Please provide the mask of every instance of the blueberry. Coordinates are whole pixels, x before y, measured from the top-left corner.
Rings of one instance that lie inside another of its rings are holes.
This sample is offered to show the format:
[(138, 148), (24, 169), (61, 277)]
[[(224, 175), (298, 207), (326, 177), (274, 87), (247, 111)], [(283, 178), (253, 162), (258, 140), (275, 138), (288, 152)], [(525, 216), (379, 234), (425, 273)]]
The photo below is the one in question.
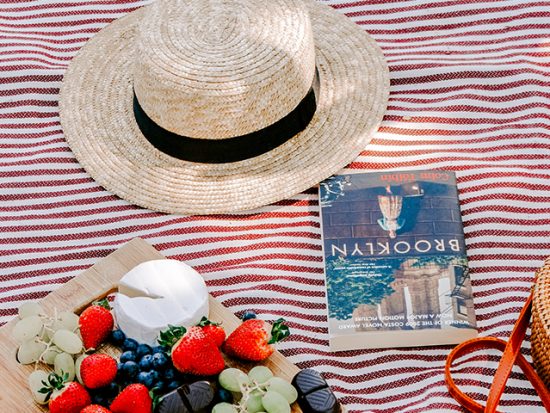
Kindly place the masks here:
[(153, 382), (157, 382), (160, 378), (160, 375), (158, 371), (154, 370), (153, 370), (148, 373), (152, 376)]
[(152, 362), (153, 356), (149, 354), (147, 354), (143, 356), (139, 362), (139, 367), (141, 371), (148, 371), (152, 369), (153, 368), (153, 364)]
[(121, 346), (124, 342), (126, 338), (126, 337), (123, 331), (119, 329), (118, 329), (111, 331), (111, 336), (110, 338), (112, 343), (117, 346)]
[(248, 310), (244, 312), (241, 317), (242, 321), (245, 321), (251, 319), (255, 319), (257, 316), (255, 312), (251, 310)]
[(225, 389), (220, 387), (218, 390), (218, 396), (221, 402), (232, 403), (233, 401), (233, 396), (231, 392)]
[(164, 381), (162, 380), (156, 380), (153, 385), (153, 389), (157, 389), (157, 393), (162, 393), (164, 390), (166, 385)]
[(109, 401), (107, 397), (101, 393), (95, 393), (91, 396), (91, 400), (93, 404), (97, 404), (105, 407), (109, 406)]
[(167, 353), (169, 349), (167, 347), (163, 346), (156, 346), (152, 348), (152, 354), (159, 353)]
[(124, 363), (128, 361), (136, 361), (136, 356), (135, 352), (131, 351), (125, 351), (121, 354), (120, 358), (120, 362)]
[(168, 382), (173, 381), (178, 375), (177, 371), (173, 368), (170, 367), (166, 369), (163, 374), (163, 378)]
[(139, 359), (145, 355), (147, 354), (151, 354), (152, 350), (150, 346), (146, 344), (139, 344), (136, 349), (136, 354), (138, 359)]
[(168, 364), (168, 359), (164, 353), (155, 353), (152, 357), (152, 363), (154, 368), (158, 370), (164, 369)]
[(116, 383), (112, 382), (112, 383), (99, 389), (103, 395), (104, 394), (107, 398), (112, 398), (119, 394), (119, 387)]
[(122, 350), (125, 351), (134, 351), (136, 350), (138, 346), (138, 342), (136, 340), (129, 338), (127, 338), (123, 341), (122, 346)]
[(154, 378), (151, 372), (140, 372), (137, 377), (138, 384), (139, 383), (140, 383), (144, 385), (148, 388), (152, 388), (154, 380)]
[(166, 387), (166, 391), (171, 391), (177, 389), (179, 386), (180, 388), (180, 382), (175, 380), (167, 383), (165, 389)]
[(139, 371), (139, 367), (137, 363), (133, 361), (129, 360), (131, 361), (126, 361), (122, 367), (125, 377), (129, 378), (133, 378), (137, 375)]

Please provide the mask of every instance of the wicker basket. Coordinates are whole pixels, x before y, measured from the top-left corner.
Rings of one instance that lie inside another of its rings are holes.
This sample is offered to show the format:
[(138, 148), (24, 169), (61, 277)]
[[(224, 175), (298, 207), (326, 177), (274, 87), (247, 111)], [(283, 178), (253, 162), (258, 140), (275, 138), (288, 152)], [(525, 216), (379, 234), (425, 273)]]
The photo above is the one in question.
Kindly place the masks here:
[(547, 388), (550, 388), (550, 256), (536, 273), (536, 281), (533, 292), (532, 319), (531, 352), (536, 370), (541, 378), (544, 382)]

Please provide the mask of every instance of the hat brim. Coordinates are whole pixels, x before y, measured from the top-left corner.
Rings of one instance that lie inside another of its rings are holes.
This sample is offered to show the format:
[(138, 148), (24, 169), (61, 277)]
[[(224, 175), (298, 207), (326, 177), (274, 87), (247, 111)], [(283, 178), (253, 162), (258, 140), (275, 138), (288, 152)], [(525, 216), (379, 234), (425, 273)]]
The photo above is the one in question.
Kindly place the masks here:
[(272, 151), (244, 161), (221, 164), (202, 164), (176, 159), (157, 150), (143, 136), (134, 120), (132, 74), (134, 61), (136, 29), (148, 7), (141, 8), (110, 24), (93, 37), (70, 63), (61, 86), (59, 108), (62, 127), (68, 144), (85, 170), (103, 187), (130, 202), (149, 209), (176, 214), (203, 214), (224, 213), (251, 209), (287, 198), (311, 187), (352, 162), (371, 140), (381, 121), (387, 106), (389, 91), (389, 71), (381, 50), (372, 38), (357, 25), (328, 6), (308, 1), (314, 36), (320, 84), (316, 113), (305, 130)]

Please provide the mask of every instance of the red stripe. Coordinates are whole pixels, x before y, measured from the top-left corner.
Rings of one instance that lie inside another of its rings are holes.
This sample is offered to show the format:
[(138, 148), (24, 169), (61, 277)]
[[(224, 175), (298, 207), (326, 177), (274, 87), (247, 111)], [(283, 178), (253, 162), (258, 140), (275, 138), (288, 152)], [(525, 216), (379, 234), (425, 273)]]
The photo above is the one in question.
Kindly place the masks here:
[[(78, 8), (81, 7), (103, 5), (120, 5), (123, 3), (136, 4), (136, 8), (139, 5), (140, 1), (116, 0), (99, 0), (76, 2), (68, 2), (70, 1), (59, 3), (46, 3), (34, 4), (31, 0), (29, 5), (21, 6), (24, 1), (18, 0), (3, 0), (3, 4), (17, 4), (22, 7), (0, 8), (0, 11), (3, 10), (7, 12), (17, 12), (41, 10), (64, 8), (68, 8), (72, 7), (75, 8), (75, 13), (78, 13)], [(101, 14), (101, 10), (96, 12)], [(145, 3), (142, 0), (141, 3)]]
[[(489, 24), (501, 25), (518, 20), (533, 18), (545, 18), (550, 17), (550, 13), (546, 11), (538, 11), (516, 14), (511, 16), (492, 18), (481, 19), (470, 21), (461, 21), (456, 23), (438, 24), (433, 24), (429, 26), (417, 25), (414, 26), (414, 31), (431, 31), (460, 29), (466, 27), (471, 27), (475, 25), (491, 25)], [(391, 24), (393, 23), (382, 20), (357, 20), (356, 23), (367, 27), (382, 24)], [(404, 29), (386, 30), (382, 32), (386, 33), (406, 33), (411, 31), (411, 28), (402, 28)], [(379, 34), (383, 31), (368, 29), (368, 33)], [(395, 23), (399, 23), (400, 18), (397, 18)]]
[[(75, 12), (71, 10), (67, 11), (63, 10), (58, 10), (48, 13), (49, 12), (20, 16), (11, 16), (4, 14), (1, 18), (2, 22), (0, 25), (3, 26), (13, 27), (13, 26), (5, 24), (4, 21), (29, 21), (33, 19), (53, 18), (66, 17), (71, 17), (75, 15)], [(125, 14), (135, 10), (135, 6), (130, 8), (123, 8), (111, 10), (104, 9), (104, 13), (123, 13)], [(98, 13), (98, 11), (94, 9), (87, 9), (79, 7), (78, 12), (79, 15), (93, 15)], [(27, 25), (21, 25), (21, 27), (36, 27), (34, 23)], [(36, 26), (41, 26), (41, 22), (36, 22)], [(11, 9), (7, 9), (4, 11), (11, 11)], [(56, 22), (55, 26), (60, 26)], [(15, 27), (20, 27), (18, 23)]]
[[(550, 27), (547, 23), (542, 22), (538, 23), (526, 23), (522, 24), (520, 21), (512, 26), (507, 26), (497, 25), (490, 28), (467, 30), (461, 30), (459, 34), (454, 33), (446, 34), (439, 32), (429, 33), (424, 36), (415, 36), (411, 38), (388, 37), (380, 38), (382, 34), (392, 35), (394, 31), (375, 30), (368, 29), (369, 33), (378, 35), (379, 40), (383, 45), (383, 49), (409, 50), (419, 47), (424, 47), (438, 45), (445, 46), (456, 45), (476, 45), (501, 44), (514, 41), (529, 39), (544, 41), (547, 39), (540, 32), (546, 30)], [(442, 52), (453, 56), (453, 58), (461, 59), (461, 56), (451, 50), (444, 48)], [(529, 34), (513, 36), (514, 32), (523, 31), (529, 30), (535, 32)], [(447, 43), (440, 42), (446, 39), (461, 39)], [(480, 60), (489, 59), (495, 59), (494, 55), (493, 56), (480, 57)], [(538, 55), (543, 56), (548, 54), (542, 50)], [(502, 34), (510, 36), (500, 36), (493, 38), (489, 37), (493, 35), (502, 35)], [(401, 49), (393, 44), (402, 45)], [(519, 45), (516, 47), (527, 47), (524, 45)], [(412, 28), (408, 30), (410, 32)]]
[[(471, 3), (469, 1), (461, 0), (454, 1), (428, 2), (416, 5), (411, 3), (411, 4), (405, 7), (396, 7), (392, 8), (388, 6), (394, 3), (403, 3), (403, 0), (363, 0), (359, 1), (354, 1), (345, 3), (330, 5), (336, 9), (343, 9), (353, 7), (380, 5), (387, 6), (386, 11), (374, 9), (372, 9), (373, 14), (382, 13), (392, 13), (413, 10), (422, 10), (440, 7), (467, 5)], [(488, 0), (486, 2), (497, 2), (500, 0)]]
[(539, 250), (543, 251), (548, 248), (548, 243), (525, 243), (515, 242), (511, 240), (508, 242), (497, 241), (485, 242), (468, 242), (468, 249), (495, 248), (515, 248), (522, 249), (520, 248), (528, 249)]
[[(471, 22), (473, 23), (490, 21), (494, 21), (500, 23), (506, 21), (505, 18), (499, 18), (487, 20), (479, 20), (474, 18), (478, 15), (492, 13), (501, 13), (507, 11), (513, 11), (522, 10), (528, 7), (524, 4), (506, 4), (508, 5), (497, 7), (492, 7), (469, 9), (463, 8), (459, 11), (455, 10), (448, 12), (429, 13), (425, 9), (413, 8), (403, 8), (402, 11), (423, 10), (423, 13), (417, 13), (404, 17), (392, 17), (388, 19), (377, 18), (376, 20), (365, 20), (365, 23), (361, 22), (358, 23), (367, 25), (371, 24), (381, 25), (379, 24), (396, 25), (412, 22), (414, 23), (429, 20), (446, 19), (460, 17), (474, 17)], [(352, 17), (377, 15), (370, 10), (350, 12), (345, 15)], [(546, 1), (529, 4), (530, 7), (537, 6), (547, 6)], [(522, 16), (515, 13), (510, 13), (511, 17)], [(533, 14), (538, 16), (538, 12)]]

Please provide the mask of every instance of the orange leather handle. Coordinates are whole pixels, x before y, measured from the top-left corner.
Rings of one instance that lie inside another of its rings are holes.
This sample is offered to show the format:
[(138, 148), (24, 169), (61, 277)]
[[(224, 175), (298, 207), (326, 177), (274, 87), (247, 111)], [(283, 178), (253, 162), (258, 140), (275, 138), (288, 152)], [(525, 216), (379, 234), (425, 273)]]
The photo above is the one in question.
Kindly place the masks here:
[[(470, 412), (479, 413), (496, 413), (499, 402), (514, 364), (519, 366), (533, 386), (540, 398), (546, 411), (550, 412), (550, 393), (532, 366), (520, 353), (521, 346), (530, 320), (533, 297), (532, 293), (525, 304), (515, 325), (508, 342), (495, 338), (489, 337), (477, 338), (464, 342), (453, 349), (447, 358), (445, 369), (445, 380), (450, 393), (460, 404)], [(499, 349), (503, 354), (493, 380), (485, 407), (465, 394), (456, 386), (451, 374), (451, 368), (455, 359), (480, 349)]]

